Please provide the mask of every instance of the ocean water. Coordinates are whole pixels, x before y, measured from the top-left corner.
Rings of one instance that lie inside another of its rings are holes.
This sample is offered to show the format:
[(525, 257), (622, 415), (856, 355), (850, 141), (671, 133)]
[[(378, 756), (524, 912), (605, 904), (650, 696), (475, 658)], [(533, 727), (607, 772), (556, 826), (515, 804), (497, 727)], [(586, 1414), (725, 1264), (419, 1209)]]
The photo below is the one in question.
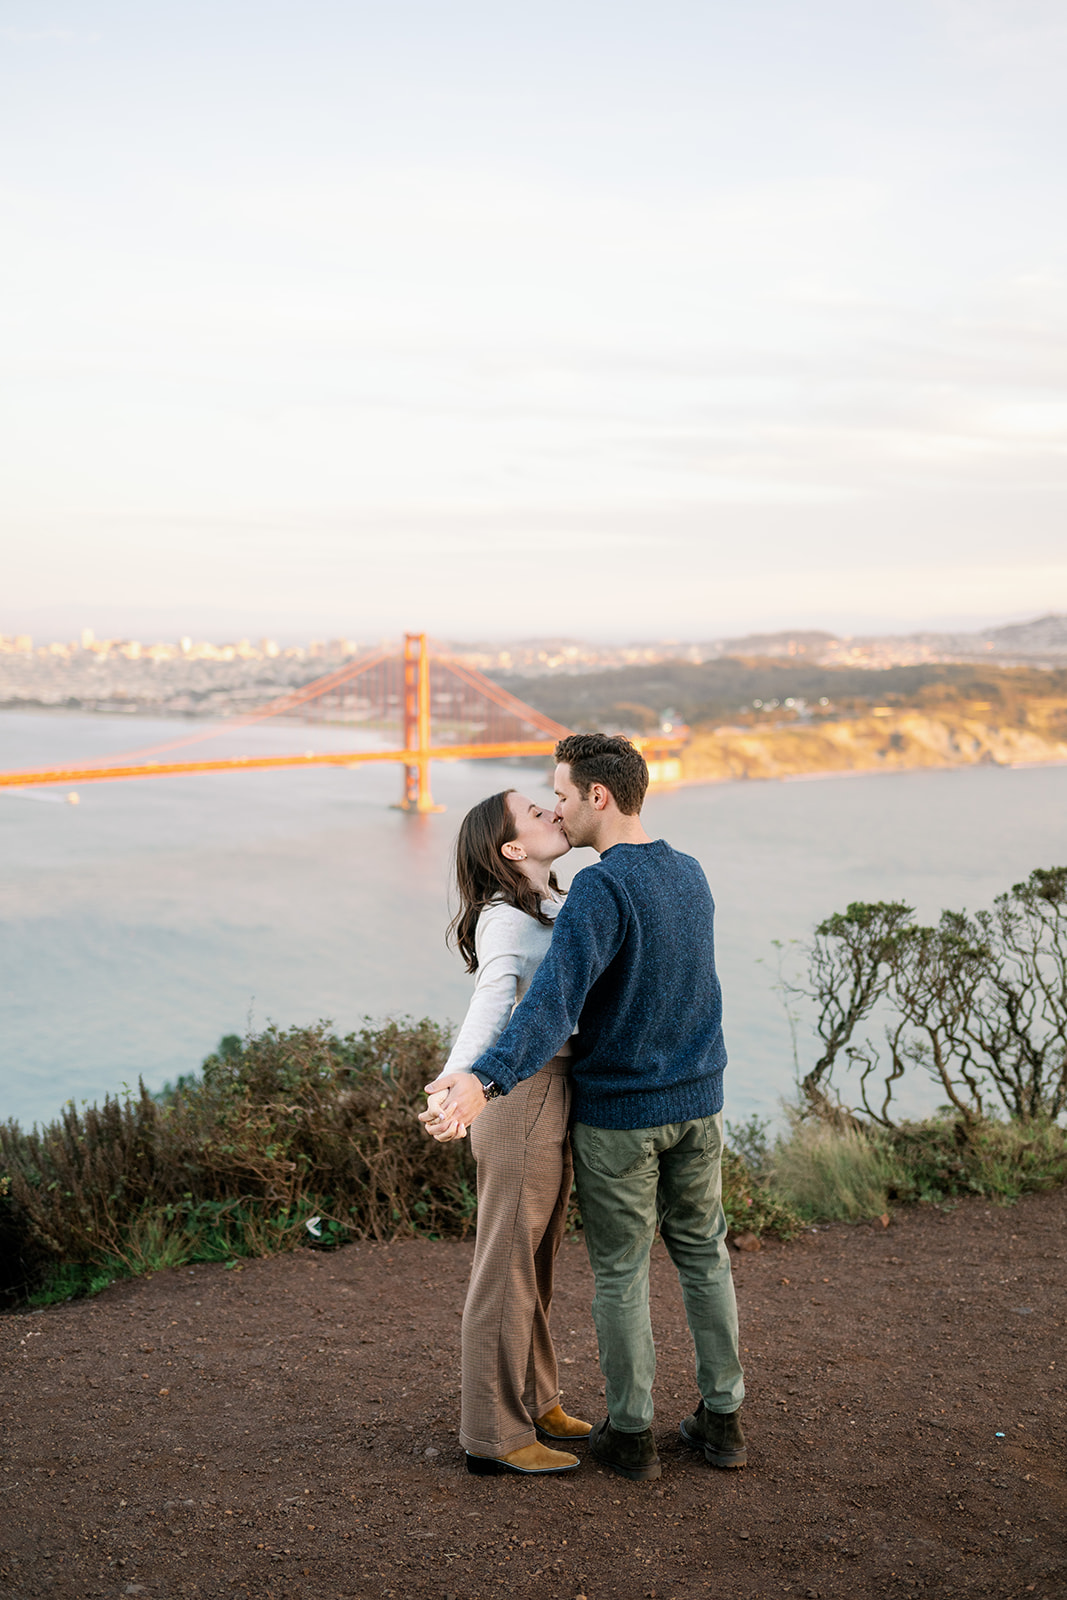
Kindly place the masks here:
[[(392, 809), (401, 781), (394, 765), (187, 777), (80, 785), (78, 806), (63, 803), (61, 791), (0, 791), (0, 1116), (30, 1123), (55, 1117), (66, 1100), (98, 1099), (142, 1078), (153, 1089), (196, 1067), (225, 1032), (330, 1019), (343, 1031), (394, 1015), (459, 1021), (472, 984), (444, 942), (449, 850), (463, 810), (483, 795), (509, 785), (549, 802), (548, 770), (486, 761), (436, 765), (432, 785), (446, 813), (418, 818)], [(644, 816), (650, 832), (699, 857), (715, 893), (728, 1051), (727, 1117), (774, 1116), (796, 1077), (790, 1029), (775, 986), (779, 941), (792, 965), (816, 921), (857, 899), (906, 899), (927, 920), (947, 906), (977, 909), (1032, 869), (1067, 861), (1067, 766), (1016, 770), (989, 768), (789, 782), (694, 786), (652, 795)], [(188, 725), (139, 718), (0, 712), (0, 768), (85, 761), (181, 737)], [(355, 748), (352, 730), (269, 724), (232, 734), (188, 756)], [(911, 1108), (931, 1108), (938, 1096), (916, 1080)], [(562, 862), (564, 881), (594, 856), (579, 850)], [(814, 1056), (803, 1025), (797, 1039), (802, 1069)]]

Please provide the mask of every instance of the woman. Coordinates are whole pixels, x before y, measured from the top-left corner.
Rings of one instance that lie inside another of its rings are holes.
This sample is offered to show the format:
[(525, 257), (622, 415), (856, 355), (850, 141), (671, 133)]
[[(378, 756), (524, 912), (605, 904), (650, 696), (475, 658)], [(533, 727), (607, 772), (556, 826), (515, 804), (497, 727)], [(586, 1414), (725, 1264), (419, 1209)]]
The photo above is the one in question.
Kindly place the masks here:
[[(470, 1130), (477, 1165), (478, 1217), (475, 1254), (462, 1323), (462, 1393), (460, 1434), (470, 1473), (545, 1474), (573, 1470), (579, 1458), (550, 1446), (587, 1436), (591, 1425), (568, 1416), (561, 1408), (556, 1358), (548, 1326), (554, 1263), (563, 1233), (572, 1177), (568, 1127), (571, 1097), (567, 1046), (532, 1077), (489, 1105)], [(475, 979), (475, 992), (444, 1071), (469, 1071), (482, 1052), (496, 1041), (546, 953), (562, 896), (551, 867), (570, 847), (555, 815), (510, 789), (478, 803), (463, 820), (456, 843), (455, 874), (461, 906), (449, 930)], [(438, 1116), (442, 1093), (421, 1116), (429, 1132), (442, 1140), (462, 1136), (466, 1130)]]

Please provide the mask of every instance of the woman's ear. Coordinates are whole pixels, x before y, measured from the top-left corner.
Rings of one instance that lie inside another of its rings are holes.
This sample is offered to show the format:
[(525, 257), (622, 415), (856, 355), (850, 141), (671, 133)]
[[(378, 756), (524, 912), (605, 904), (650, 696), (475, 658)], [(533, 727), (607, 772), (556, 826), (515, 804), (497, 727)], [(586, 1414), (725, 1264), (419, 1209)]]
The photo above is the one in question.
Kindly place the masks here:
[(518, 863), (526, 859), (527, 853), (517, 841), (510, 841), (501, 846), (501, 853), (509, 862)]

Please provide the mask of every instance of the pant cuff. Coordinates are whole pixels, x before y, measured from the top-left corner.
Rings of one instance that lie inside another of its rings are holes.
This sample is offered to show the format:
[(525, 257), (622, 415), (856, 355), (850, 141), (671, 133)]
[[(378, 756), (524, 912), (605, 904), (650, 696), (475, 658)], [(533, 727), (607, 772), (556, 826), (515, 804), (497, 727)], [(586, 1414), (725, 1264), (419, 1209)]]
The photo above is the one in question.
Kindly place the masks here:
[(557, 1389), (549, 1398), (539, 1401), (525, 1402), (531, 1416), (535, 1421), (543, 1416), (561, 1402), (561, 1392)]

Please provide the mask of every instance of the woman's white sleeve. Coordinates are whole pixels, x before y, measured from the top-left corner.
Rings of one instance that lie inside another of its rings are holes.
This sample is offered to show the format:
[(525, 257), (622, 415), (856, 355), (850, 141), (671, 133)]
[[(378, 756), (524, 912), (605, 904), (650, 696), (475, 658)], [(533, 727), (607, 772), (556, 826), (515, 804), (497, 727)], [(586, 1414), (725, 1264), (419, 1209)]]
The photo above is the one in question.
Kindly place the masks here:
[(476, 942), (479, 964), (476, 975), (475, 990), (444, 1070), (448, 1072), (468, 1071), (481, 1054), (496, 1042), (510, 1018), (516, 999), (518, 982), (522, 966), (521, 936), (527, 916), (509, 907), (488, 907), (480, 917)]

